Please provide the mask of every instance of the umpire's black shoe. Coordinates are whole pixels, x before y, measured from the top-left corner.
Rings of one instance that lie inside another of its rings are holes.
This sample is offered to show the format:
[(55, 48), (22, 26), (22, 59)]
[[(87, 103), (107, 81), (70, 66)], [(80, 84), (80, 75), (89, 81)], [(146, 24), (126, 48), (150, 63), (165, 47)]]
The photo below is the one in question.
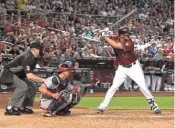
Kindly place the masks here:
[(25, 108), (23, 109), (18, 109), (21, 113), (28, 114), (33, 114), (35, 112), (31, 109)]
[(18, 111), (12, 108), (13, 109), (6, 109), (6, 112), (5, 110), (4, 115), (10, 115), (8, 116), (13, 115), (18, 115), (18, 116), (22, 114)]

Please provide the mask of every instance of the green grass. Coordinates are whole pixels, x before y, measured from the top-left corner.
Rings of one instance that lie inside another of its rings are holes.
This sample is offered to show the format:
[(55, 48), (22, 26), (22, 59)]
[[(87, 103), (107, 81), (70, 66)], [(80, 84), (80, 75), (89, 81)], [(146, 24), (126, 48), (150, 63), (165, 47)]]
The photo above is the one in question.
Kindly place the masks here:
[[(144, 98), (146, 97), (114, 97), (111, 102), (109, 106), (109, 109), (150, 109), (150, 108), (146, 99)], [(96, 109), (101, 102), (103, 101), (104, 97), (83, 97), (81, 101), (77, 106), (77, 107), (93, 109)], [(174, 97), (172, 96), (170, 97), (155, 97), (156, 102), (162, 110), (163, 109), (174, 109)], [(39, 101), (39, 98), (36, 98), (35, 101)]]

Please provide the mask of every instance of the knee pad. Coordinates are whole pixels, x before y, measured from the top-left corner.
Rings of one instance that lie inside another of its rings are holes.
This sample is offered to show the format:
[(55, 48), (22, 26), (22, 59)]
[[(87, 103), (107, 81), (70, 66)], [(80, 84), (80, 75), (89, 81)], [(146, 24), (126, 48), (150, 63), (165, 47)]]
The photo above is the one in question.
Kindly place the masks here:
[(74, 93), (70, 95), (72, 95), (71, 99), (70, 97), (71, 101), (67, 102), (70, 103), (65, 107), (59, 111), (59, 113), (66, 112), (68, 111), (80, 102), (81, 98), (80, 94), (76, 93)]

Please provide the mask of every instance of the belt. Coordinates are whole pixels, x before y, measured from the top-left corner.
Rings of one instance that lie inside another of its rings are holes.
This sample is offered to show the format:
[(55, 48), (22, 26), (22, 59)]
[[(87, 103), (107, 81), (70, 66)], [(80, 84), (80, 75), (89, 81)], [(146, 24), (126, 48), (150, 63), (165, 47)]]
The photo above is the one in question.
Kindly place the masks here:
[(136, 64), (136, 62), (134, 62), (128, 65), (122, 67), (129, 68)]

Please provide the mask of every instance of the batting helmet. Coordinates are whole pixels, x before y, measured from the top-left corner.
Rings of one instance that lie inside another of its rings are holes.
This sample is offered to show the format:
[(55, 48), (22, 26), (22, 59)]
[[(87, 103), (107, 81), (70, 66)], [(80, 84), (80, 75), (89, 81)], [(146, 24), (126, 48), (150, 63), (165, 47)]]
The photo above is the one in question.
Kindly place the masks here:
[(68, 66), (68, 64), (63, 63), (65, 64), (61, 64), (58, 66), (58, 70), (59, 74), (61, 72), (68, 71), (72, 68)]
[(129, 28), (127, 27), (121, 27), (118, 31), (119, 36), (123, 34), (124, 36), (124, 34), (128, 34), (129, 36)]

